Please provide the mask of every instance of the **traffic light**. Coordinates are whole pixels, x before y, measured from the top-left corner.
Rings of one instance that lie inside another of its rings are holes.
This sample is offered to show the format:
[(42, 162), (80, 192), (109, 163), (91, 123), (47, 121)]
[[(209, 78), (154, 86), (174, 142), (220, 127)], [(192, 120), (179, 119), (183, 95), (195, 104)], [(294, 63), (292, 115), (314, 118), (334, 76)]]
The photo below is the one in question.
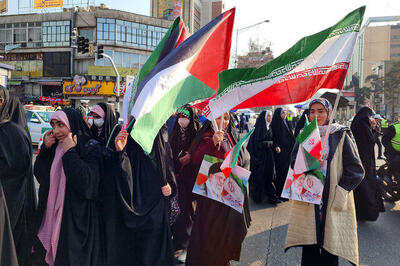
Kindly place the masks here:
[(78, 53), (83, 52), (84, 48), (84, 44), (85, 38), (81, 36), (79, 36), (77, 40), (78, 52)]
[(103, 58), (104, 49), (103, 45), (98, 45), (97, 48), (97, 59), (99, 59)]
[(79, 38), (78, 36), (78, 43), (77, 41), (78, 47), (78, 53), (82, 53), (84, 54), (89, 52), (89, 40), (84, 38), (85, 37), (80, 36)]

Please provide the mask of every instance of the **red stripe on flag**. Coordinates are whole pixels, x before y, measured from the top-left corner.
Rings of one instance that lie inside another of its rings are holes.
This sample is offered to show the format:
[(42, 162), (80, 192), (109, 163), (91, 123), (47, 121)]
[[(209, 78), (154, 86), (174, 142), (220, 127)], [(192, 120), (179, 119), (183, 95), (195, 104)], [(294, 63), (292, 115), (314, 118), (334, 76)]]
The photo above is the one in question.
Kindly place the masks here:
[(184, 20), (180, 20), (179, 25), (179, 33), (175, 47), (176, 48), (178, 46), (190, 36), (190, 34), (187, 29), (183, 21)]
[(309, 152), (311, 156), (315, 158), (320, 159), (321, 155), (322, 145), (320, 140), (313, 148), (310, 152)]
[(230, 55), (232, 35), (235, 12), (235, 7), (225, 13), (203, 46), (196, 55), (191, 64), (187, 68), (188, 72), (217, 92), (219, 83), (218, 78), (218, 74), (223, 70), (228, 69)]
[(345, 78), (346, 77), (347, 69), (338, 69), (331, 71), (324, 75), (319, 75), (303, 77), (290, 80), (281, 83), (277, 83), (267, 88), (231, 109), (241, 109), (262, 106), (282, 105), (296, 103), (305, 101), (313, 96), (320, 88), (333, 89), (342, 89)]

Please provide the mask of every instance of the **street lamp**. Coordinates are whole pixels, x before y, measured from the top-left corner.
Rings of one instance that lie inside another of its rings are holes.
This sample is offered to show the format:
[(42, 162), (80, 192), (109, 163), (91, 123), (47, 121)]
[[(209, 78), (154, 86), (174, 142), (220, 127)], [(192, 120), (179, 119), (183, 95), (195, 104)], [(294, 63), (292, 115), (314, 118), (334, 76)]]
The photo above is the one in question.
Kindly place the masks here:
[(242, 32), (251, 28), (259, 25), (263, 23), (267, 23), (271, 21), (267, 19), (267, 20), (262, 21), (252, 25), (244, 27), (239, 29), (239, 28), (237, 29), (236, 38), (236, 43), (235, 54), (238, 59), (238, 38), (239, 32)]

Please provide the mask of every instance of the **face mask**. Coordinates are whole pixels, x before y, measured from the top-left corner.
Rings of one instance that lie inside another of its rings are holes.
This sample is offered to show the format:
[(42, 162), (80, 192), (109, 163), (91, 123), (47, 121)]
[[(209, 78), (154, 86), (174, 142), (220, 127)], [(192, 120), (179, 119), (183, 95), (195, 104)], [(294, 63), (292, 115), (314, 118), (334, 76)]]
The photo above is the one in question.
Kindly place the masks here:
[(180, 126), (180, 127), (185, 128), (189, 125), (190, 121), (188, 118), (180, 118), (179, 117), (178, 122)]
[(89, 118), (88, 121), (89, 125), (92, 126), (93, 126), (93, 118)]
[(103, 126), (104, 122), (104, 120), (102, 119), (94, 119), (93, 123), (99, 128), (101, 128)]

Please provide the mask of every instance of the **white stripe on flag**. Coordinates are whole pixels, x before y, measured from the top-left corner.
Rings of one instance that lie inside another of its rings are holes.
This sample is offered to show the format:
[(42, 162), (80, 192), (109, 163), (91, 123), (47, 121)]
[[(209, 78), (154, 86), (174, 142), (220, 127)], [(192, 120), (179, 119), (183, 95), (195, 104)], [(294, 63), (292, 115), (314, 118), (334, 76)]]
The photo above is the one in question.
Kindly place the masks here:
[(165, 69), (156, 74), (152, 79), (147, 82), (136, 101), (131, 113), (137, 120), (147, 113), (151, 112), (153, 108), (170, 90), (174, 86), (191, 75), (186, 69), (189, 63), (193, 60), (194, 56), (191, 57)]

